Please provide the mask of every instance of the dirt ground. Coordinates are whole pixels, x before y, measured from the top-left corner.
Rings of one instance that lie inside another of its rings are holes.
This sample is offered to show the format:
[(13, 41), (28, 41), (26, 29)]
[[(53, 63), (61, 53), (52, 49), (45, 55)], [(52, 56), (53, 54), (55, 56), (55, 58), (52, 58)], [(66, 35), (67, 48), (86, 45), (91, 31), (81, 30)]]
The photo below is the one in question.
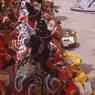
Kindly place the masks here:
[(70, 50), (70, 51), (74, 53), (80, 57), (82, 61), (81, 64), (81, 66), (85, 71), (88, 75), (91, 82), (94, 87), (95, 87), (95, 81), (94, 83), (95, 79), (95, 12), (87, 12), (71, 11), (70, 9), (73, 5), (74, 7), (74, 1), (72, 0), (55, 0), (55, 4), (57, 7), (59, 11), (60, 12), (55, 14), (56, 16), (55, 15), (56, 19), (63, 21), (62, 22), (62, 27), (65, 28), (70, 28), (75, 30), (76, 32), (77, 30), (77, 34), (78, 40), (77, 40), (79, 44), (79, 46), (78, 47)]

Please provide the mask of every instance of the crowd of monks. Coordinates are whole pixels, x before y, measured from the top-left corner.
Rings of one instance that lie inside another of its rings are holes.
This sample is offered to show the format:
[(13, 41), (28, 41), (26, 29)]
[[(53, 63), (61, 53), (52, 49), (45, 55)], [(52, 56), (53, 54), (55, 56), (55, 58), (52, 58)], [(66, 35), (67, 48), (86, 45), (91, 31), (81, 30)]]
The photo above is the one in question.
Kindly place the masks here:
[(1, 0), (0, 3), (0, 73), (0, 95), (92, 95), (92, 89), (87, 77), (83, 70), (79, 67), (80, 62), (80, 58), (73, 54), (69, 52), (64, 50), (62, 40), (61, 41), (62, 36), (62, 32), (61, 21), (56, 21), (54, 15), (55, 12), (57, 12), (54, 7), (54, 2), (50, 0)]

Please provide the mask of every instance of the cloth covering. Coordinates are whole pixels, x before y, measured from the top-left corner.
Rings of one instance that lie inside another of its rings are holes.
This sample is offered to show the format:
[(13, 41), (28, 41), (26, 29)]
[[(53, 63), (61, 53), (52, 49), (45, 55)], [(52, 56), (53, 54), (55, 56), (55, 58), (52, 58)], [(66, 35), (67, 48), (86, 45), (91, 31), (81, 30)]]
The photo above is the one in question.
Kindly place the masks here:
[(95, 11), (95, 0), (75, 0), (75, 3), (76, 7), (72, 9), (78, 10), (91, 11)]

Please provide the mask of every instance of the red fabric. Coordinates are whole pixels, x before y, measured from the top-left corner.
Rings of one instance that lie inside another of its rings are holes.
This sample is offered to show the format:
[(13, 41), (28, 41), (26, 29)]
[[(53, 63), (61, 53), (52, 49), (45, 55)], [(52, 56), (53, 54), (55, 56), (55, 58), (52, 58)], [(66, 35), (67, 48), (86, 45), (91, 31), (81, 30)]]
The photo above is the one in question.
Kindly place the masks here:
[(70, 79), (70, 74), (67, 70), (61, 69), (59, 71), (59, 77), (61, 81), (65, 80), (66, 81), (69, 77)]
[(60, 53), (61, 52), (57, 50), (54, 54), (53, 56), (53, 60), (50, 56), (48, 59), (47, 63), (50, 69), (53, 70), (55, 69), (55, 65), (53, 64), (55, 64), (60, 61), (61, 61)]
[(7, 53), (7, 49), (5, 48), (4, 43), (2, 39), (0, 39), (0, 69), (2, 69), (4, 65), (3, 64), (3, 59), (4, 59), (9, 62), (11, 58), (11, 56)]
[(56, 23), (55, 30), (52, 36), (52, 38), (51, 42), (55, 44), (56, 46), (60, 51), (61, 52), (62, 52), (62, 48), (61, 37), (62, 36), (61, 25), (58, 23)]
[(6, 58), (7, 54), (7, 52), (2, 42), (2, 40), (0, 40), (0, 69), (3, 68), (3, 62), (2, 58)]
[(47, 63), (50, 69), (53, 70), (54, 68), (53, 61), (49, 58), (48, 57), (48, 62)]
[(4, 81), (0, 81), (0, 95), (2, 95), (4, 93), (5, 89)]
[(66, 95), (79, 95), (79, 91), (77, 87), (76, 86), (72, 80), (64, 90), (66, 93)]
[[(56, 73), (58, 73), (59, 79), (61, 83), (63, 83), (63, 86), (64, 86), (64, 83), (71, 78), (71, 75), (70, 72), (68, 70), (66, 70), (66, 67), (64, 65), (61, 67), (58, 68)], [(48, 58), (48, 61), (47, 63), (49, 67), (51, 70), (55, 70), (56, 69), (57, 65), (55, 65), (57, 62), (60, 62), (62, 59), (60, 58), (60, 52), (59, 51), (55, 52), (55, 54), (54, 54), (54, 58), (52, 59), (51, 58)], [(71, 79), (70, 82), (68, 83), (68, 86), (64, 89), (65, 90), (66, 95), (78, 95), (79, 91), (74, 83)], [(50, 94), (50, 95), (53, 95), (53, 94)], [(56, 95), (55, 93), (54, 95)], [(74, 93), (74, 94), (71, 94)], [(55, 59), (53, 60), (53, 59)], [(56, 62), (56, 63), (55, 63)], [(64, 67), (64, 68), (63, 68)]]
[(62, 42), (61, 44), (60, 40), (54, 38), (50, 41), (55, 44), (59, 51), (62, 52)]
[(35, 21), (32, 21), (28, 20), (28, 23), (30, 27), (34, 27), (35, 25)]
[(5, 3), (6, 6), (9, 6), (11, 4), (12, 0), (6, 0)]
[[(1, 33), (4, 32), (3, 30), (0, 34), (0, 40), (3, 40), (1, 41), (2, 43), (1, 44), (5, 43), (3, 44), (7, 46), (10, 39), (10, 38), (7, 34)], [(6, 40), (6, 38), (7, 38), (7, 39)]]
[(26, 21), (27, 20), (27, 16), (21, 16), (23, 17), (19, 17), (19, 21)]
[(45, 12), (44, 15), (45, 19), (49, 22), (52, 18), (52, 17), (49, 13)]

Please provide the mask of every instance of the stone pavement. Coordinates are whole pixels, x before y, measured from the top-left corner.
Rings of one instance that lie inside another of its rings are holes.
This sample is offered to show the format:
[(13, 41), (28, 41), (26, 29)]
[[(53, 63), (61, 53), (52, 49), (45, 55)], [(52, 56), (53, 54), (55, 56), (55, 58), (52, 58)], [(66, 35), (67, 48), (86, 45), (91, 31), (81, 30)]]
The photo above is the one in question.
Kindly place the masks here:
[(55, 0), (55, 4), (58, 8), (59, 9), (59, 13), (54, 14), (56, 15), (56, 19), (58, 19), (62, 21), (62, 27), (65, 28), (69, 28), (73, 29), (77, 31), (77, 34), (79, 46), (76, 48), (69, 50), (74, 53), (80, 57), (82, 61), (81, 64), (81, 66), (85, 71), (88, 75), (94, 87), (95, 87), (95, 13), (89, 12), (85, 12), (71, 11), (70, 8), (75, 5), (74, 4), (73, 0)]

